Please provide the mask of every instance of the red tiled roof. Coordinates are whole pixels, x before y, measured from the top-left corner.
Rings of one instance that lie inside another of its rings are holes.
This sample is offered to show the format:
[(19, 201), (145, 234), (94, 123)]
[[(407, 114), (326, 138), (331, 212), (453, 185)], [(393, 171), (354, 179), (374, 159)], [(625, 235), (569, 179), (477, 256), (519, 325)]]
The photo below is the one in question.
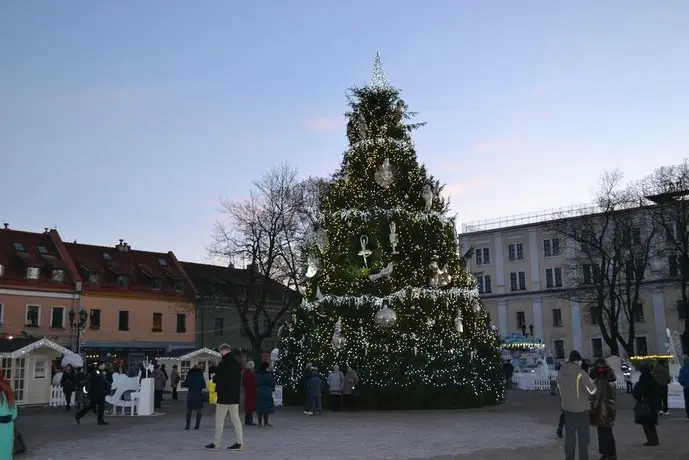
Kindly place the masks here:
[[(130, 249), (124, 252), (116, 246), (110, 247), (98, 246), (76, 243), (65, 243), (65, 247), (78, 268), (84, 281), (83, 286), (84, 291), (127, 291), (141, 293), (148, 293), (152, 296), (168, 296), (173, 295), (191, 298), (195, 297), (194, 289), (176, 261), (172, 253), (160, 253)], [(122, 286), (117, 282), (120, 276), (128, 277), (128, 286)], [(90, 283), (90, 274), (97, 274), (97, 283)], [(176, 288), (183, 287), (181, 292)]]
[[(13, 287), (21, 287), (29, 289), (46, 289), (62, 291), (74, 289), (75, 276), (70, 267), (70, 262), (63, 259), (60, 248), (61, 241), (56, 231), (52, 230), (42, 233), (36, 233), (0, 228), (0, 263), (3, 267), (3, 273), (0, 277), (0, 286)], [(40, 269), (38, 280), (27, 279), (27, 270), (31, 267)], [(53, 281), (53, 270), (62, 270), (63, 276), (61, 281)]]

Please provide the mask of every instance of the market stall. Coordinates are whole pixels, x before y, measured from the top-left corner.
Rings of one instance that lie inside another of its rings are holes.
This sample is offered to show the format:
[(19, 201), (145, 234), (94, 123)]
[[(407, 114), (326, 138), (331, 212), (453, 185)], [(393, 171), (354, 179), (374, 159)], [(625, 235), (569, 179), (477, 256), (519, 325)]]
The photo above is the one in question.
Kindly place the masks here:
[(180, 386), (184, 381), (188, 372), (192, 367), (197, 366), (201, 367), (204, 371), (207, 379), (209, 367), (217, 365), (221, 357), (220, 353), (214, 350), (207, 348), (201, 348), (199, 349), (177, 349), (158, 357), (156, 360), (158, 364), (165, 364), (168, 374), (172, 371), (172, 366), (177, 365), (178, 370), (181, 378), (178, 390), (182, 391), (186, 390)]

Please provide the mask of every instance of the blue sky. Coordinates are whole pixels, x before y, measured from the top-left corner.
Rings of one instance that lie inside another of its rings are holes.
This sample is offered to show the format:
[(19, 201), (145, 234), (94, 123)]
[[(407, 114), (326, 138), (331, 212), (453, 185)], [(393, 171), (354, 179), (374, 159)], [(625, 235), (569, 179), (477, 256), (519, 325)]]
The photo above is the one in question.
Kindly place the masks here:
[(182, 259), (204, 261), (220, 198), (246, 197), (252, 180), (273, 164), (288, 161), (305, 176), (330, 174), (338, 165), (347, 142), (344, 134), (345, 88), (369, 81), (375, 51), (380, 51), (389, 81), (402, 89), (406, 101), (428, 125), (415, 136), (419, 158), (448, 186), (455, 210), (463, 222), (587, 202), (602, 170), (621, 168), (631, 180), (661, 165), (679, 162), (689, 151), (689, 58), (689, 4), (686, 0), (579, 2), (526, 1), (388, 0), (234, 2), (230, 1), (53, 1), (0, 1), (0, 220), (16, 228), (35, 230), (56, 226), (65, 239), (109, 245), (124, 237), (135, 249), (173, 250)]

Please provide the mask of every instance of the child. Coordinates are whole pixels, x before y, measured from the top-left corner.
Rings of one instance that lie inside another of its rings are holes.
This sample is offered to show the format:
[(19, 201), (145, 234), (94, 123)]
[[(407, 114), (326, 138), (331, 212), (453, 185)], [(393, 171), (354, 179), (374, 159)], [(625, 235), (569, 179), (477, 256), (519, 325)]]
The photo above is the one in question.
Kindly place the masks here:
[(309, 396), (310, 404), (310, 415), (321, 415), (322, 411), (322, 381), (318, 374), (318, 370), (316, 368), (312, 368), (312, 374), (309, 380), (308, 385)]

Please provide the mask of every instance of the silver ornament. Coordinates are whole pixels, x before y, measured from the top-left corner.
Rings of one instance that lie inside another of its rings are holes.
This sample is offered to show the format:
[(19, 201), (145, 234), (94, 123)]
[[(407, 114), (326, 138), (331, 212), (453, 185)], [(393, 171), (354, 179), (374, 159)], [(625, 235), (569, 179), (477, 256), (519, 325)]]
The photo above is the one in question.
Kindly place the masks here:
[(393, 262), (390, 262), (389, 264), (378, 273), (368, 275), (371, 281), (375, 281), (381, 278), (386, 278), (388, 277), (392, 274), (393, 270)]
[(333, 334), (332, 338), (332, 342), (333, 348), (338, 349), (342, 348), (345, 344), (345, 340), (342, 336), (342, 325), (341, 318), (338, 319), (335, 325)]
[(357, 128), (359, 132), (360, 137), (362, 140), (367, 138), (369, 134), (369, 128), (365, 118), (362, 114), (359, 114), (357, 121)]
[(315, 256), (311, 255), (309, 255), (307, 259), (307, 263), (308, 263), (306, 274), (306, 278), (310, 279), (314, 277), (315, 277), (319, 270), (319, 265), (320, 265), (318, 260)]
[(397, 249), (396, 251), (397, 246), (399, 243), (399, 239), (398, 235), (396, 231), (396, 223), (392, 220), (389, 225), (390, 232), (389, 237), (389, 239), (392, 251), (391, 254), (395, 255), (398, 254)]
[(452, 278), (450, 274), (449, 276), (447, 265), (442, 270), (440, 269), (437, 261), (433, 261), (430, 265), (432, 272), (431, 278), (429, 280), (429, 284), (434, 288), (443, 287), (449, 285)]
[(455, 319), (455, 325), (456, 331), (461, 335), (464, 331), (463, 321), (462, 318), (461, 311), (458, 309), (456, 318)]
[(380, 186), (384, 188), (388, 188), (394, 183), (395, 170), (394, 166), (390, 162), (389, 158), (385, 158), (383, 162), (374, 173), (374, 179), (376, 183)]
[(313, 233), (313, 240), (315, 244), (321, 253), (323, 253), (328, 243), (327, 229), (321, 227)]
[(472, 307), (474, 312), (477, 313), (479, 313), (481, 309), (481, 305), (478, 300), (475, 300)]
[(423, 188), (421, 195), (425, 202), (425, 208), (426, 212), (431, 211), (433, 199), (434, 199), (434, 195), (431, 187), (429, 184), (425, 184)]
[(383, 308), (379, 310), (376, 314), (374, 319), (377, 326), (385, 329), (391, 327), (396, 323), (397, 317), (395, 311), (390, 308), (385, 304), (384, 304)]
[(360, 238), (360, 240), (361, 250), (357, 254), (363, 258), (364, 265), (367, 269), (368, 267), (368, 257), (370, 257), (372, 253), (372, 251), (371, 250), (367, 248), (368, 241), (369, 241), (367, 236), (363, 234)]

